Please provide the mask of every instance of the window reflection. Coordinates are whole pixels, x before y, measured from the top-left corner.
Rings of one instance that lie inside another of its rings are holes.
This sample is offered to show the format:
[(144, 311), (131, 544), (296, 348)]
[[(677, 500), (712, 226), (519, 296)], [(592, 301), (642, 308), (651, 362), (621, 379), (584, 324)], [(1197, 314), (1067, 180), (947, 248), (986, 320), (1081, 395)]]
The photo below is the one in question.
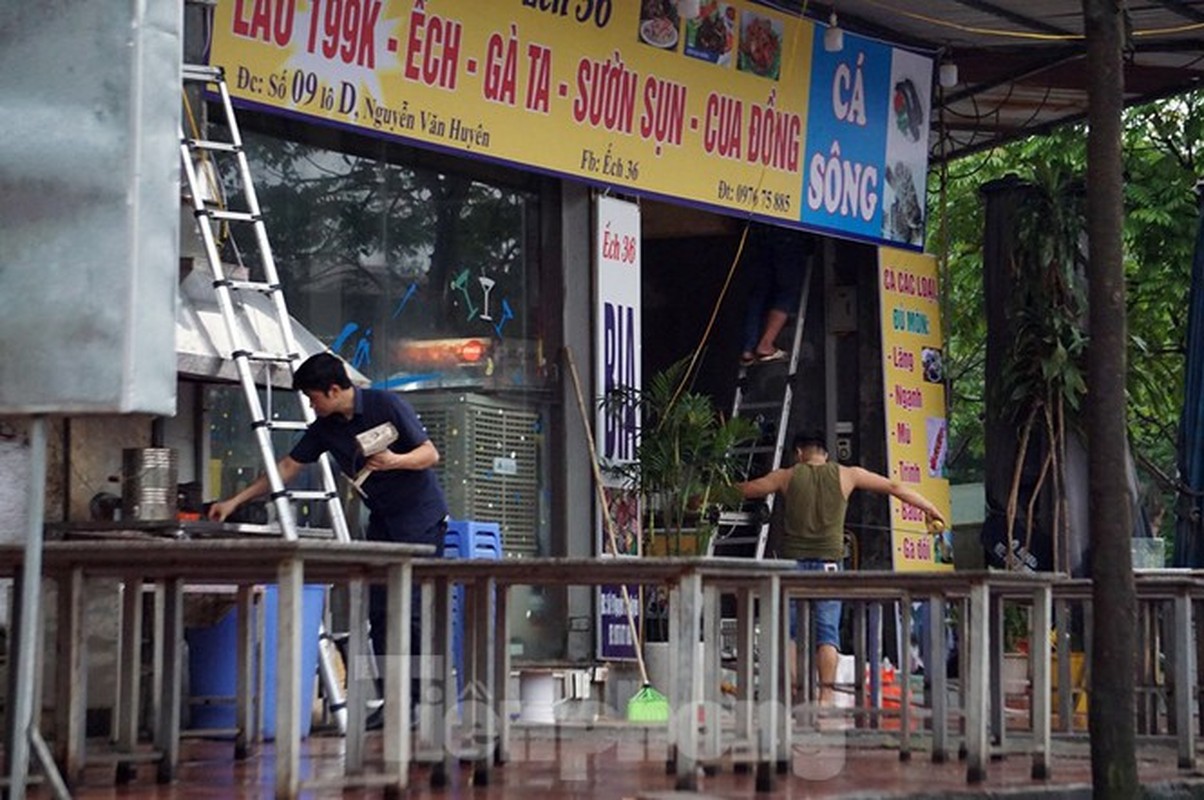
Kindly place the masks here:
[[(467, 177), (325, 149), (254, 132), (244, 138), (262, 210), (271, 223), (270, 240), (290, 311), (297, 319), (379, 387), (406, 389), (453, 387), (501, 390), (529, 387), (537, 378), (535, 325), (538, 224), (537, 197), (531, 193), (492, 185)], [(223, 258), (255, 274), (261, 266), (247, 261), (257, 250), (247, 238), (252, 231), (240, 229), (226, 241)]]

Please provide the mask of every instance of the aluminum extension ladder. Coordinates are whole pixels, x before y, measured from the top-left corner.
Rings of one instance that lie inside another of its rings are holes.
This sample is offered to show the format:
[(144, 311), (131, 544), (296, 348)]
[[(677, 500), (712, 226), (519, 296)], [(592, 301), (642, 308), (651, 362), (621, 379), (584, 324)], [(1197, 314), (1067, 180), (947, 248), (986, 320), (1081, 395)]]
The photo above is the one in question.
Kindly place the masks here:
[[(262, 367), (270, 406), (273, 367), (287, 367), (290, 375), (301, 361), (279, 278), (224, 75), (219, 67), (184, 65), (183, 81), (217, 89), (230, 139), (221, 141), (189, 137), (181, 133), (181, 157), (199, 233), (213, 277), (213, 286), (251, 418), (252, 426), (270, 488), (282, 536), (291, 541), (298, 537), (293, 501), (307, 500), (325, 503), (336, 539), (347, 542), (350, 537), (330, 462), (325, 455), (320, 461), (322, 488), (316, 491), (290, 491), (283, 484), (271, 435), (276, 430), (304, 430), (316, 417), (303, 396), (299, 396), (303, 420), (271, 419), (265, 414), (255, 376), (255, 368)], [(254, 280), (234, 280), (228, 274), (218, 249), (218, 226), (251, 226), (263, 275)], [(258, 292), (271, 300), (279, 339), (285, 350), (276, 352), (256, 351), (237, 294), (244, 292)], [(205, 185), (201, 181), (225, 181), (231, 177), (220, 169), (232, 161), (237, 170), (235, 191), (222, 191), (222, 187)], [(206, 202), (208, 198), (237, 196), (240, 192), (246, 208), (232, 211), (221, 203)]]
[[(789, 354), (784, 371), (781, 364), (740, 366), (731, 414), (732, 418), (742, 416), (754, 421), (762, 434), (756, 442), (735, 449), (733, 453), (742, 459), (742, 470), (746, 478), (759, 476), (779, 467), (785, 446), (793, 398), (793, 387), (799, 363), (812, 277), (815, 253), (806, 256), (798, 306), (794, 315)], [(708, 541), (707, 556), (765, 558), (772, 512), (776, 495), (771, 493), (755, 510), (724, 511), (720, 513), (715, 533)]]
[[(226, 140), (203, 139), (196, 131), (191, 138), (181, 129), (181, 160), (197, 228), (213, 278), (213, 286), (252, 423), (252, 428), (271, 490), (271, 496), (283, 539), (297, 541), (298, 529), (293, 503), (297, 501), (324, 503), (336, 541), (347, 542), (351, 538), (330, 461), (324, 454), (320, 460), (321, 489), (314, 491), (287, 490), (281, 478), (271, 435), (276, 430), (304, 430), (316, 417), (303, 395), (298, 396), (303, 420), (280, 420), (266, 414), (255, 379), (256, 368), (261, 368), (270, 412), (273, 370), (287, 368), (290, 379), (301, 360), (285, 300), (224, 74), (220, 68), (186, 64), (183, 68), (184, 84), (217, 91), (228, 135)], [(217, 242), (220, 227), (250, 226), (259, 258), (257, 279), (232, 279), (222, 261)], [(277, 340), (283, 344), (283, 351), (256, 351), (239, 293), (254, 292), (271, 299)], [(328, 706), (342, 732), (346, 732), (345, 696), (337, 676), (331, 638), (322, 626), (319, 649), (319, 671)], [(225, 206), (225, 198), (241, 196), (245, 207), (236, 211)]]

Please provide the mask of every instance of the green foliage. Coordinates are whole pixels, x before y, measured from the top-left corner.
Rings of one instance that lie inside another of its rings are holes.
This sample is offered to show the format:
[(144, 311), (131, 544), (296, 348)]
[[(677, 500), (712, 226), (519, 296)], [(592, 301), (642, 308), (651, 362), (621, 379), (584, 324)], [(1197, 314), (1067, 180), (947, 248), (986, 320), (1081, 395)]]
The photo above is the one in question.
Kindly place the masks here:
[(698, 512), (719, 495), (726, 497), (726, 489), (739, 473), (740, 461), (733, 453), (734, 448), (757, 439), (758, 429), (752, 421), (741, 418), (725, 418), (718, 413), (710, 396), (685, 388), (689, 358), (676, 362), (652, 377), (643, 389), (619, 388), (602, 400), (608, 413), (626, 414), (635, 406), (640, 411), (640, 438), (635, 461), (614, 468), (640, 495), (646, 514), (645, 536), (649, 537), (659, 530), (669, 534), (674, 542), (669, 552), (680, 552), (681, 532), (698, 527), (707, 528), (708, 524)]
[[(1192, 189), (1198, 177), (1201, 144), (1204, 140), (1204, 93), (1194, 93), (1127, 111), (1124, 139), (1126, 218), (1124, 227), (1127, 317), (1130, 339), (1127, 380), (1130, 439), (1139, 458), (1168, 475), (1175, 473), (1177, 428), (1181, 407), (1190, 270), (1198, 212)], [(938, 252), (948, 241), (945, 318), (952, 444), (949, 471), (953, 482), (982, 480), (985, 318), (982, 278), (983, 205), (978, 189), (988, 181), (1014, 173), (1047, 189), (1086, 174), (1085, 133), (1081, 125), (1069, 127), (956, 161), (930, 181), (934, 225), (928, 242)], [(1072, 329), (1032, 321), (1033, 345), (1042, 338), (1050, 346), (1048, 363), (1021, 376), (1029, 387), (1060, 376), (1067, 400), (1080, 393), (1084, 376), (1076, 358), (1082, 343)], [(1068, 216), (1030, 219), (1034, 233), (1066, 224)], [(1044, 275), (1043, 284), (1030, 290), (1058, 299)], [(1064, 228), (1062, 240), (1068, 247), (1071, 233)]]
[(947, 294), (943, 309), (948, 340), (946, 366), (949, 384), (948, 397), (952, 455), (948, 464), (950, 480), (955, 483), (981, 481), (984, 461), (983, 414), (985, 402), (985, 373), (986, 322), (982, 275), (983, 257), (984, 205), (980, 191), (985, 184), (1012, 174), (1031, 180), (1042, 174), (1047, 184), (1056, 183), (1056, 177), (1080, 174), (1085, 161), (1084, 138), (1081, 127), (1071, 126), (1039, 139), (1030, 139), (961, 159), (937, 174), (929, 183), (935, 223), (928, 243), (947, 264), (943, 279)]
[(1086, 391), (1084, 376), (1086, 300), (1080, 249), (1084, 220), (1084, 199), (1081, 185), (1071, 165), (1052, 161), (1031, 164), (1031, 188), (1017, 208), (1014, 247), (1009, 259), (1012, 295), (1006, 302), (1015, 313), (1014, 337), (1004, 362), (1000, 389), (1008, 396), (999, 408), (1011, 410), (1013, 422), (1020, 423), (1042, 408), (1047, 414), (1062, 406), (1077, 410)]
[(1028, 609), (1014, 604), (1005, 604), (1004, 609), (1003, 631), (1004, 645), (1004, 651), (1011, 653), (1027, 651), (1030, 625)]
[(1174, 474), (1178, 423), (1182, 407), (1188, 295), (1198, 211), (1193, 189), (1198, 176), (1199, 149), (1204, 133), (1204, 95), (1194, 93), (1130, 111), (1125, 133), (1126, 207), (1126, 285), (1130, 339), (1128, 389), (1130, 434), (1135, 448), (1145, 460), (1167, 474)]

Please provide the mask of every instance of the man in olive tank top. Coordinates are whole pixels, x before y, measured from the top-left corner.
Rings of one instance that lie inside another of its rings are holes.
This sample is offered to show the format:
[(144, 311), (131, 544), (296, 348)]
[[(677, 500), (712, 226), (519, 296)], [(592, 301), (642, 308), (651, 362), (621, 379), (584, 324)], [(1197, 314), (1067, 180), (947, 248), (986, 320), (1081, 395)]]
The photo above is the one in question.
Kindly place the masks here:
[[(761, 499), (775, 492), (783, 494), (784, 534), (780, 557), (797, 560), (800, 570), (817, 571), (836, 571), (841, 569), (845, 515), (849, 497), (855, 488), (894, 496), (922, 511), (928, 523), (946, 521), (934, 505), (915, 490), (861, 467), (850, 467), (830, 462), (823, 432), (798, 433), (792, 442), (797, 461), (793, 467), (777, 469), (762, 477), (736, 485), (745, 499)], [(841, 601), (816, 601), (814, 615), (817, 622), (817, 648), (816, 661), (820, 690), (820, 705), (831, 705), (839, 656)], [(793, 634), (796, 624), (792, 616), (791, 629)]]

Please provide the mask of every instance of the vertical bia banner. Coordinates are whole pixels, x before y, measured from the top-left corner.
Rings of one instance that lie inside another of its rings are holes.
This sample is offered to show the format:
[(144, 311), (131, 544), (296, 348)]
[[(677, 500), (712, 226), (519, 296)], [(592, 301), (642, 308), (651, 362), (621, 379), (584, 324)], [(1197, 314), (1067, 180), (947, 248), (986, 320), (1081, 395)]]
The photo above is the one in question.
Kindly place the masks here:
[[(950, 516), (951, 499), (945, 469), (948, 441), (938, 279), (935, 258), (925, 254), (889, 248), (879, 248), (880, 296), (888, 477), (920, 492), (937, 506), (947, 520)], [(891, 496), (892, 563), (895, 571), (915, 571), (953, 568), (951, 529), (935, 536), (928, 533), (922, 512)]]
[[(640, 212), (637, 204), (603, 196), (596, 200), (595, 246), (594, 385), (604, 398), (638, 392), (641, 386), (641, 259)], [(639, 557), (641, 537), (639, 497), (621, 476), (621, 467), (636, 460), (640, 423), (640, 411), (636, 404), (596, 403), (595, 436), (608, 512), (614, 526), (615, 543), (613, 549), (600, 507), (597, 522), (599, 554), (620, 557)], [(635, 659), (635, 646), (621, 586), (605, 586), (598, 589), (597, 649), (599, 658), (611, 660)], [(641, 618), (639, 586), (627, 587), (637, 626)]]

